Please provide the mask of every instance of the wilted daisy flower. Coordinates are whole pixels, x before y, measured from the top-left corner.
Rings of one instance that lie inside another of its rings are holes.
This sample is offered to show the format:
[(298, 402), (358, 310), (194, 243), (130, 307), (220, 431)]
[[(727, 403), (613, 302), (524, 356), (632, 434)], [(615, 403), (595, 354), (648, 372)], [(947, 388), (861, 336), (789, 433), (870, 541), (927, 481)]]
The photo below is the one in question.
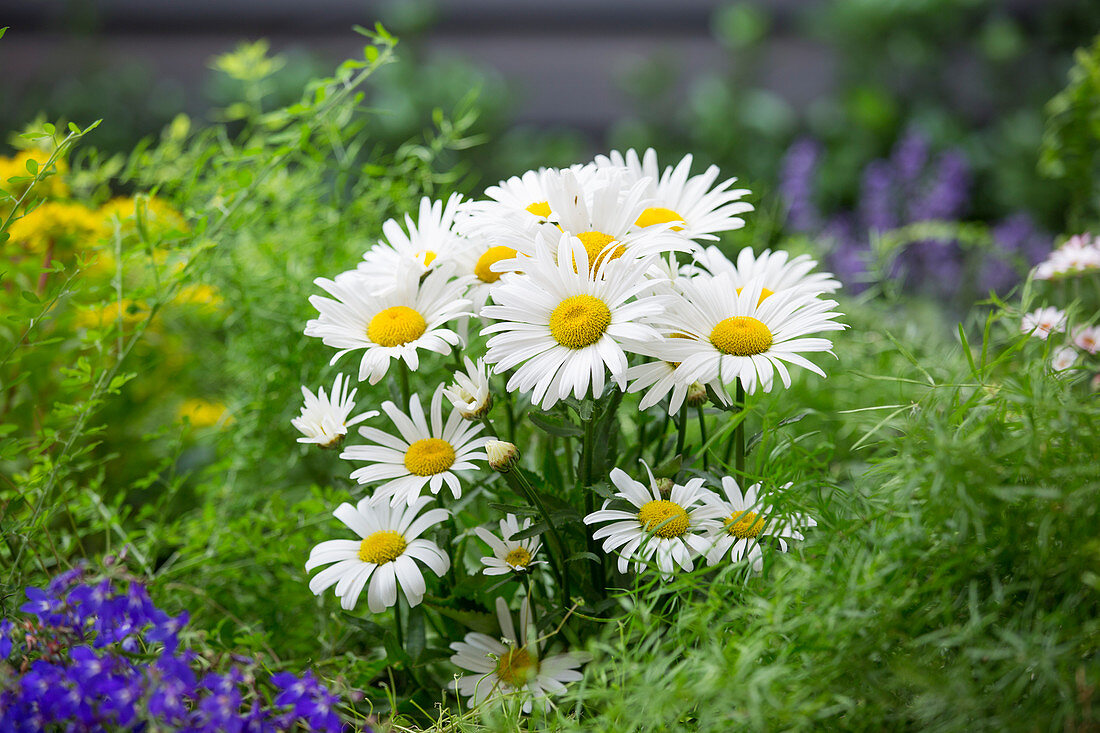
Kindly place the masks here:
[(626, 169), (630, 183), (644, 180), (648, 181), (646, 192), (650, 202), (635, 220), (636, 226), (643, 228), (658, 224), (672, 224), (675, 230), (692, 239), (718, 239), (713, 233), (738, 229), (744, 226), (744, 220), (737, 215), (753, 210), (752, 205), (739, 199), (749, 193), (749, 189), (730, 189), (737, 179), (732, 177), (715, 185), (720, 169), (712, 164), (702, 175), (690, 176), (692, 156), (687, 154), (675, 167), (667, 166), (662, 173), (658, 165), (656, 152), (651, 148), (646, 150), (641, 159), (633, 148), (624, 154), (614, 150), (607, 156), (596, 156), (596, 166), (601, 169)]
[(455, 383), (443, 390), (456, 411), (466, 420), (478, 420), (487, 415), (492, 406), (492, 397), (489, 391), (489, 381), (487, 369), (483, 359), (478, 359), (475, 365), (468, 357), (464, 357), (465, 373), (456, 371), (454, 375)]
[(534, 565), (546, 563), (544, 561), (532, 560), (542, 545), (536, 536), (520, 540), (513, 540), (512, 536), (530, 527), (532, 523), (531, 518), (526, 518), (521, 526), (514, 514), (508, 514), (500, 522), (500, 538), (484, 528), (476, 527), (473, 531), (492, 549), (493, 556), (482, 557), (481, 561), (485, 566), (483, 573), (487, 575), (500, 575), (512, 572), (522, 573), (527, 571)]
[(603, 507), (583, 518), (586, 524), (612, 522), (594, 531), (593, 539), (604, 539), (603, 548), (607, 553), (619, 550), (618, 571), (626, 573), (632, 559), (637, 568), (640, 572), (654, 557), (662, 576), (669, 577), (678, 566), (687, 572), (693, 569), (693, 557), (704, 553), (710, 545), (703, 535), (714, 525), (714, 511), (704, 503), (708, 490), (704, 488), (702, 478), (690, 479), (686, 485), (673, 484), (665, 499), (648, 466), (649, 486), (632, 479), (619, 468), (614, 468), (609, 476), (618, 491), (614, 497), (628, 501), (637, 511), (608, 509), (609, 501), (605, 501)]
[(647, 261), (627, 259), (607, 263), (598, 279), (590, 276), (586, 250), (567, 234), (560, 234), (555, 259), (541, 245), (537, 256), (527, 261), (524, 275), (502, 283), (494, 292), (495, 305), (486, 306), (481, 314), (498, 321), (482, 331), (491, 335), (485, 360), (493, 365), (496, 374), (519, 366), (507, 384), (508, 391), (532, 391), (531, 401), (547, 409), (571, 393), (579, 399), (590, 392), (599, 397), (605, 387), (606, 371), (624, 390), (627, 361), (621, 344), (624, 339), (642, 341), (657, 337), (656, 331), (638, 321), (659, 314), (665, 307), (662, 297), (638, 295), (649, 286), (643, 274), (648, 266)]
[(431, 497), (423, 497), (397, 509), (364, 497), (355, 507), (343, 502), (332, 514), (359, 536), (360, 540), (332, 540), (321, 543), (314, 547), (305, 566), (307, 572), (319, 566), (335, 563), (312, 578), (309, 584), (310, 590), (317, 596), (335, 583), (335, 594), (340, 597), (342, 609), (351, 610), (369, 581), (367, 595), (368, 607), (372, 613), (379, 613), (396, 604), (399, 585), (410, 606), (416, 606), (422, 601), (426, 588), (424, 577), (417, 563), (423, 564), (441, 577), (450, 567), (449, 557), (432, 541), (419, 538), (422, 533), (449, 517), (447, 510), (436, 508), (417, 516), (431, 501)]
[(528, 714), (536, 704), (541, 710), (550, 704), (549, 696), (563, 692), (566, 684), (584, 678), (577, 668), (591, 659), (586, 652), (569, 652), (542, 657), (528, 600), (524, 598), (521, 605), (519, 635), (515, 630), (512, 617), (505, 601), (498, 597), (496, 601), (497, 614), (505, 642), (477, 632), (467, 634), (462, 642), (453, 642), (450, 646), (455, 652), (450, 661), (461, 669), (475, 673), (460, 677), (448, 686), (468, 698), (470, 706), (478, 706), (488, 700), (514, 696), (522, 701), (522, 710)]
[(1072, 346), (1065, 345), (1056, 349), (1052, 355), (1051, 362), (1051, 366), (1054, 371), (1064, 371), (1069, 369), (1076, 364), (1079, 355), (1076, 349)]
[(468, 309), (471, 302), (463, 297), (467, 282), (461, 278), (451, 280), (449, 270), (442, 268), (433, 270), (422, 280), (415, 270), (407, 268), (396, 274), (394, 287), (384, 293), (372, 293), (360, 270), (342, 273), (333, 280), (318, 278), (315, 282), (337, 300), (315, 295), (309, 301), (319, 312), (319, 318), (311, 320), (306, 324), (305, 335), (322, 338), (325, 345), (340, 349), (329, 363), (334, 363), (347, 353), (359, 349), (365, 349), (359, 368), (359, 380), (375, 384), (386, 374), (392, 359), (401, 358), (414, 372), (419, 366), (418, 350), (423, 349), (446, 355), (459, 341), (459, 335), (443, 325), (464, 315), (473, 315)]
[(396, 437), (377, 429), (365, 426), (358, 429), (361, 435), (377, 445), (348, 446), (339, 456), (344, 459), (369, 462), (367, 466), (355, 470), (350, 476), (361, 484), (382, 482), (374, 496), (378, 500), (391, 497), (394, 504), (404, 502), (412, 506), (426, 483), (432, 494), (438, 494), (445, 482), (456, 499), (461, 495), (461, 485), (455, 471), (476, 470), (473, 460), (486, 460), (486, 455), (482, 449), (488, 439), (474, 437), (482, 430), (482, 424), (466, 422), (457, 410), (451, 412), (444, 426), (442, 416), (442, 385), (432, 396), (429, 427), (418, 394), (411, 395), (408, 415), (400, 411), (393, 402), (385, 401), (381, 407), (397, 428), (401, 437)]
[[(777, 516), (771, 506), (761, 506), (759, 494), (760, 483), (750, 486), (743, 495), (734, 477), (725, 476), (722, 480), (723, 498), (712, 492), (708, 492), (706, 501), (722, 520), (721, 524), (712, 529), (708, 539), (713, 543), (706, 553), (708, 565), (714, 566), (728, 551), (731, 561), (738, 562), (747, 557), (755, 571), (761, 571), (763, 562), (760, 539), (764, 537), (775, 537), (781, 551), (787, 551), (787, 539), (804, 540), (800, 530), (816, 526), (816, 520), (801, 514)], [(788, 483), (782, 489), (788, 489), (792, 484)]]
[(351, 380), (345, 381), (344, 375), (338, 374), (333, 384), (331, 396), (326, 395), (324, 388), (320, 387), (316, 396), (304, 386), (301, 387), (305, 403), (301, 410), (300, 416), (292, 419), (292, 425), (306, 436), (298, 438), (299, 443), (314, 443), (323, 448), (332, 448), (338, 446), (343, 440), (348, 428), (366, 419), (378, 415), (377, 411), (371, 410), (348, 420), (349, 415), (354, 408), (354, 399), (358, 389), (347, 390)]
[(1051, 332), (1064, 332), (1067, 324), (1067, 317), (1065, 312), (1052, 306), (1038, 309), (1023, 316), (1021, 322), (1021, 332), (1029, 334), (1045, 341)]
[(828, 272), (811, 272), (818, 264), (808, 255), (801, 255), (789, 260), (787, 251), (766, 249), (757, 257), (750, 246), (740, 250), (735, 266), (716, 246), (711, 246), (695, 255), (696, 264), (712, 275), (727, 274), (738, 290), (757, 279), (763, 284), (762, 297), (766, 298), (773, 293), (788, 289), (797, 289), (807, 294), (815, 295), (837, 291), (841, 284)]
[(787, 388), (792, 383), (785, 362), (801, 366), (823, 376), (824, 372), (801, 354), (809, 352), (831, 352), (831, 342), (823, 338), (807, 338), (811, 334), (826, 331), (843, 330), (845, 326), (832, 320), (842, 314), (830, 310), (838, 304), (792, 289), (784, 290), (762, 299), (764, 285), (757, 280), (738, 291), (728, 273), (713, 278), (699, 277), (681, 283), (685, 295), (673, 304), (661, 320), (670, 337), (660, 341), (660, 358), (682, 365), (677, 372), (685, 383), (693, 382), (730, 384), (739, 378), (747, 393), (754, 392), (758, 384), (766, 391), (770, 391), (776, 371)]
[(370, 292), (384, 291), (396, 286), (394, 274), (405, 268), (412, 269), (419, 277), (434, 267), (453, 262), (457, 253), (466, 246), (465, 240), (454, 231), (455, 220), (462, 198), (460, 194), (452, 194), (445, 204), (441, 201), (433, 201), (425, 196), (421, 200), (417, 219), (415, 223), (410, 215), (405, 214), (405, 228), (395, 219), (388, 220), (382, 225), (384, 238), (367, 251), (358, 267)]

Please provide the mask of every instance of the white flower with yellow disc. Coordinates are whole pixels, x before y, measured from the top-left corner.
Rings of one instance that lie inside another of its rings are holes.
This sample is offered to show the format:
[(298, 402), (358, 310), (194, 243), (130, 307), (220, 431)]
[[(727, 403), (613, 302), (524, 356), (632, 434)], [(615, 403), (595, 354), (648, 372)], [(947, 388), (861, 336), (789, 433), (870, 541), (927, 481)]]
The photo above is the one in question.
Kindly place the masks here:
[(500, 537), (481, 527), (476, 527), (474, 531), (480, 539), (488, 545), (494, 555), (482, 557), (481, 561), (485, 567), (482, 572), (487, 575), (501, 575), (513, 572), (522, 573), (529, 571), (531, 567), (546, 562), (533, 559), (542, 545), (537, 536), (518, 540), (511, 539), (515, 535), (531, 526), (533, 520), (526, 518), (521, 526), (514, 514), (508, 514), (499, 522)]
[(490, 700), (513, 698), (522, 703), (522, 711), (529, 714), (535, 705), (544, 710), (550, 704), (549, 696), (565, 691), (565, 684), (582, 680), (583, 674), (576, 669), (591, 659), (586, 652), (567, 652), (543, 657), (528, 600), (525, 596), (521, 604), (518, 635), (506, 602), (499, 596), (496, 600), (497, 617), (505, 641), (480, 633), (468, 633), (462, 642), (453, 642), (450, 646), (456, 653), (449, 658), (456, 667), (473, 673), (452, 681), (449, 686), (462, 696), (469, 698), (469, 705), (474, 708)]
[(654, 560), (663, 577), (670, 577), (678, 567), (686, 571), (693, 570), (693, 558), (706, 552), (711, 545), (705, 536), (714, 526), (713, 511), (705, 501), (710, 491), (703, 487), (703, 478), (690, 479), (686, 485), (673, 484), (669, 496), (665, 499), (647, 465), (649, 486), (632, 479), (619, 468), (613, 469), (610, 475), (612, 482), (619, 491), (613, 496), (632, 504), (633, 510), (609, 509), (610, 500), (604, 502), (603, 507), (583, 518), (586, 524), (611, 522), (593, 532), (593, 539), (603, 539), (603, 549), (608, 553), (618, 551), (618, 571), (626, 573), (632, 559), (639, 571)]
[(491, 335), (485, 360), (494, 365), (494, 373), (517, 369), (507, 383), (507, 391), (531, 392), (531, 400), (546, 410), (571, 393), (579, 399), (590, 393), (600, 397), (608, 375), (624, 390), (627, 361), (622, 345), (623, 340), (641, 341), (656, 338), (657, 332), (640, 321), (662, 313), (666, 301), (660, 296), (638, 295), (650, 286), (643, 274), (648, 266), (647, 260), (624, 259), (607, 262), (599, 277), (590, 277), (586, 250), (568, 234), (559, 234), (556, 254), (552, 255), (541, 244), (537, 255), (526, 262), (524, 275), (510, 278), (494, 289), (494, 304), (481, 309), (483, 316), (497, 320), (481, 332)]
[(421, 276), (435, 267), (453, 262), (457, 253), (465, 247), (466, 241), (455, 230), (455, 220), (460, 208), (462, 197), (458, 194), (452, 194), (445, 203), (425, 197), (421, 199), (416, 222), (406, 213), (404, 229), (396, 219), (387, 220), (382, 226), (384, 238), (366, 252), (358, 268), (371, 292), (385, 291), (397, 285), (394, 274), (407, 267)]
[(451, 412), (445, 424), (442, 417), (443, 389), (441, 385), (433, 395), (430, 410), (430, 425), (426, 418), (418, 394), (412, 395), (407, 416), (393, 402), (385, 401), (381, 407), (397, 428), (400, 438), (366, 425), (359, 429), (360, 434), (375, 444), (350, 446), (341, 453), (340, 458), (356, 461), (365, 461), (369, 464), (354, 471), (350, 477), (361, 484), (381, 483), (373, 496), (377, 501), (390, 497), (393, 504), (406, 503), (410, 505), (417, 501), (425, 484), (434, 495), (446, 484), (455, 498), (461, 497), (461, 484), (456, 471), (477, 470), (474, 461), (488, 458), (483, 449), (489, 438), (476, 438), (483, 425), (465, 421), (457, 410)]
[(777, 372), (785, 386), (790, 387), (791, 379), (785, 363), (801, 366), (824, 377), (825, 373), (802, 354), (814, 352), (831, 352), (832, 342), (823, 338), (811, 338), (809, 334), (845, 329), (844, 325), (832, 320), (842, 314), (830, 310), (838, 304), (793, 289), (767, 294), (758, 280), (738, 290), (727, 273), (713, 277), (697, 277), (682, 283), (683, 293), (661, 320), (670, 337), (660, 342), (662, 360), (681, 364), (677, 372), (683, 384), (693, 382), (730, 384), (739, 379), (746, 391), (752, 394), (760, 384), (764, 391), (770, 391)]
[(334, 280), (319, 278), (314, 282), (336, 299), (313, 295), (309, 301), (319, 312), (319, 317), (308, 322), (305, 331), (306, 336), (320, 337), (325, 345), (339, 349), (330, 365), (352, 350), (365, 349), (359, 368), (359, 379), (375, 384), (386, 374), (392, 359), (402, 359), (414, 372), (419, 366), (418, 350), (422, 349), (445, 355), (460, 342), (458, 333), (444, 326), (451, 321), (470, 314), (470, 301), (463, 297), (468, 281), (462, 278), (452, 279), (448, 268), (435, 269), (422, 280), (415, 270), (406, 267), (395, 275), (393, 288), (383, 293), (373, 292), (360, 271), (355, 270), (339, 274)]
[(369, 581), (367, 595), (368, 607), (372, 613), (379, 613), (396, 604), (399, 585), (410, 606), (416, 606), (422, 601), (426, 590), (426, 583), (418, 563), (427, 567), (440, 577), (446, 573), (450, 565), (449, 557), (433, 542), (419, 537), (427, 530), (445, 520), (450, 513), (443, 509), (433, 509), (418, 515), (432, 499), (424, 496), (407, 507), (392, 508), (384, 504), (375, 504), (365, 497), (356, 507), (344, 502), (333, 512), (334, 516), (359, 536), (360, 540), (332, 540), (321, 543), (314, 547), (305, 566), (306, 572), (323, 565), (331, 565), (310, 579), (309, 588), (317, 596), (333, 585), (344, 609), (352, 610)]
[[(731, 562), (738, 562), (745, 558), (750, 562), (757, 573), (762, 569), (763, 561), (760, 540), (766, 537), (774, 538), (781, 552), (787, 550), (787, 539), (804, 540), (801, 530), (816, 526), (816, 520), (802, 514), (778, 515), (771, 506), (762, 506), (759, 495), (760, 483), (751, 486), (742, 494), (735, 478), (727, 476), (722, 479), (724, 498), (710, 491), (707, 502), (722, 522), (713, 529), (709, 538), (713, 545), (706, 551), (708, 565), (715, 566), (728, 552)], [(793, 484), (789, 483), (781, 488), (787, 489)]]
[(717, 166), (711, 165), (702, 174), (691, 176), (692, 155), (686, 155), (675, 167), (669, 166), (662, 171), (659, 167), (656, 152), (650, 147), (640, 159), (635, 149), (629, 149), (625, 154), (612, 150), (608, 156), (597, 156), (595, 162), (598, 169), (625, 169), (629, 182), (648, 180), (646, 195), (650, 200), (646, 207), (635, 219), (636, 226), (643, 228), (651, 226), (668, 224), (688, 238), (699, 240), (717, 239), (714, 233), (739, 229), (746, 223), (739, 215), (751, 211), (754, 206), (740, 199), (751, 192), (747, 189), (732, 189), (737, 178), (730, 178), (715, 185), (720, 172)]
[(488, 414), (492, 407), (492, 397), (490, 390), (488, 373), (484, 360), (479, 358), (475, 364), (468, 357), (464, 357), (465, 372), (459, 371), (454, 372), (455, 383), (443, 389), (444, 394), (458, 413), (467, 420), (480, 420)]
[[(507, 239), (517, 232), (521, 234), (551, 219), (551, 211), (548, 196), (549, 182), (560, 176), (561, 170), (553, 168), (539, 168), (508, 179), (487, 188), (485, 192), (486, 200), (468, 201), (462, 205), (457, 229), (462, 233), (472, 238), (502, 236)], [(567, 169), (583, 184), (591, 183), (596, 174), (596, 167), (592, 164), (576, 164)]]

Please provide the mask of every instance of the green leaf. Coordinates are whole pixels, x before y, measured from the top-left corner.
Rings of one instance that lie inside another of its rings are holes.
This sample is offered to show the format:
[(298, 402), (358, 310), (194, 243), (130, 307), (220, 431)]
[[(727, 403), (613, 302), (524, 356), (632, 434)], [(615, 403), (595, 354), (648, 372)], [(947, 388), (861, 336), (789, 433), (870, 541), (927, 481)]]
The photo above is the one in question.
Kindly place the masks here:
[(679, 473), (682, 466), (683, 459), (682, 455), (678, 454), (654, 467), (653, 474), (655, 478), (673, 478)]
[(565, 561), (565, 563), (569, 563), (584, 560), (600, 563), (600, 558), (588, 551), (580, 551), (569, 556)]
[[(801, 421), (811, 413), (807, 411), (785, 419), (776, 424), (772, 430), (776, 430), (781, 427)], [(763, 437), (763, 432), (758, 432), (750, 437), (747, 441), (745, 451), (747, 456), (761, 441)]]
[(489, 634), (499, 634), (498, 622), (492, 614), (477, 611), (456, 609), (436, 603), (425, 601), (425, 605), (433, 609), (442, 615), (455, 621), (474, 631)]
[(394, 633), (387, 630), (383, 637), (383, 644), (387, 654), (387, 660), (388, 664), (393, 665), (399, 663), (403, 666), (411, 666), (412, 660), (409, 654), (400, 645)]
[(562, 437), (568, 437), (583, 436), (583, 430), (569, 421), (559, 417), (553, 416), (549, 413), (540, 413), (532, 411), (527, 413), (528, 420), (536, 427), (545, 432), (553, 436)]
[(519, 517), (532, 517), (539, 516), (537, 509), (528, 506), (494, 503), (490, 503), (488, 508), (505, 514), (510, 513), (517, 515)]
[(520, 540), (532, 538), (545, 532), (550, 528), (545, 521), (539, 521), (527, 528), (519, 531), (511, 536), (511, 540)]
[(426, 645), (425, 620), (422, 606), (417, 606), (409, 609), (408, 626), (406, 637), (406, 651), (413, 660), (418, 660), (423, 653)]

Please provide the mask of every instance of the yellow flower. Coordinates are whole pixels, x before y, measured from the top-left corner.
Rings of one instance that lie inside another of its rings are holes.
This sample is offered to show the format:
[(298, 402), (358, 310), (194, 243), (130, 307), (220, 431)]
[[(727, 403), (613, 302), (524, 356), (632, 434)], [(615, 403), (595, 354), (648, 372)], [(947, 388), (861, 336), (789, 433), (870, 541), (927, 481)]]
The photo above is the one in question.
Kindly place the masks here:
[(215, 312), (220, 309), (223, 303), (223, 299), (216, 288), (210, 285), (200, 284), (183, 287), (173, 301), (178, 304), (199, 306), (203, 312)]
[[(25, 192), (30, 182), (30, 180), (9, 184), (8, 179), (12, 177), (33, 177), (27, 168), (27, 161), (33, 159), (41, 169), (49, 159), (51, 153), (39, 149), (23, 150), (10, 157), (0, 157), (0, 186), (17, 198)], [(69, 188), (63, 177), (69, 168), (63, 159), (59, 159), (54, 162), (54, 173), (38, 183), (34, 193), (43, 198), (65, 198), (69, 193)]]
[(125, 238), (138, 235), (138, 211), (149, 235), (154, 241), (160, 239), (169, 232), (188, 232), (187, 223), (179, 212), (163, 200), (153, 196), (142, 195), (137, 197), (120, 197), (112, 199), (103, 205), (99, 211), (107, 231), (112, 231), (117, 221), (121, 237)]
[(102, 233), (100, 218), (82, 204), (46, 201), (24, 216), (14, 221), (9, 229), (12, 241), (23, 246), (29, 252), (46, 253), (51, 247), (56, 251), (63, 248), (71, 248), (80, 244), (91, 245), (97, 243)]
[(221, 422), (227, 424), (233, 420), (227, 413), (226, 405), (219, 402), (214, 402), (199, 398), (191, 398), (184, 401), (178, 409), (177, 414), (181, 421), (185, 418), (189, 420), (192, 426), (200, 428), (214, 426)]
[(102, 306), (90, 306), (81, 308), (77, 311), (75, 321), (77, 328), (86, 328), (103, 329), (111, 326), (119, 320), (121, 311), (121, 320), (124, 327), (131, 326), (148, 318), (149, 309), (143, 302), (123, 299), (120, 308), (120, 303), (116, 301)]

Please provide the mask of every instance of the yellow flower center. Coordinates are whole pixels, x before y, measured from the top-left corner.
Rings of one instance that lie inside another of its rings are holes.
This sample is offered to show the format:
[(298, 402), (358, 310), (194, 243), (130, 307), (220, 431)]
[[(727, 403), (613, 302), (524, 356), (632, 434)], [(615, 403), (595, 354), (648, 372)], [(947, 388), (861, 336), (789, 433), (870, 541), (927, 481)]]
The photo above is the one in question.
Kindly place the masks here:
[(426, 322), (422, 315), (412, 308), (405, 306), (392, 306), (381, 311), (372, 318), (367, 329), (367, 336), (374, 343), (384, 347), (392, 347), (406, 344), (419, 338), (426, 330)]
[[(763, 302), (763, 300), (770, 296), (775, 292), (767, 288), (762, 288), (760, 297), (759, 298), (757, 304), (758, 305)], [(744, 288), (737, 288), (736, 291), (739, 296)]]
[(501, 682), (506, 683), (516, 689), (523, 688), (528, 680), (538, 672), (537, 662), (532, 659), (526, 648), (514, 648), (502, 655), (498, 661), (496, 673)]
[(654, 500), (648, 502), (641, 507), (637, 516), (639, 522), (647, 532), (653, 532), (657, 537), (668, 538), (679, 537), (689, 530), (690, 521), (687, 511), (677, 503), (666, 500)]
[(404, 553), (407, 546), (405, 539), (399, 532), (391, 530), (383, 530), (374, 533), (362, 540), (358, 555), (360, 560), (367, 563), (381, 564), (393, 561)]
[(771, 332), (764, 323), (753, 317), (741, 316), (727, 318), (716, 325), (710, 335), (710, 340), (713, 346), (724, 354), (739, 356), (749, 356), (765, 352), (770, 348), (773, 342), (773, 337)]
[(549, 217), (551, 213), (551, 209), (547, 201), (540, 202), (533, 202), (526, 207), (526, 211), (541, 219), (545, 219)]
[(510, 259), (516, 256), (516, 250), (506, 246), (493, 246), (480, 256), (475, 266), (474, 271), (477, 277), (482, 281), (486, 283), (492, 283), (497, 281), (501, 277), (501, 273), (495, 272), (490, 269), (492, 265), (499, 261), (503, 260)]
[(437, 256), (435, 252), (430, 250), (426, 250), (417, 253), (415, 256), (422, 261), (425, 267), (429, 267)]
[(517, 547), (506, 554), (505, 558), (505, 562), (513, 567), (526, 568), (529, 564), (531, 560), (531, 556), (525, 548), (521, 547)]
[(550, 315), (549, 326), (552, 335), (559, 344), (574, 349), (583, 348), (598, 342), (611, 323), (611, 313), (607, 305), (600, 299), (590, 295), (575, 295), (562, 300)]
[(745, 512), (735, 513), (723, 521), (728, 533), (733, 536), (742, 539), (750, 539), (755, 538), (760, 535), (765, 523), (765, 519), (759, 516), (757, 512), (747, 511)]
[(407, 450), (404, 460), (404, 464), (410, 473), (420, 476), (429, 476), (444, 472), (452, 466), (455, 460), (455, 453), (453, 448), (447, 441), (436, 438), (428, 438), (414, 441)]
[[(597, 231), (588, 231), (575, 235), (583, 244), (588, 256), (590, 273), (606, 262), (619, 258), (626, 252), (626, 245), (620, 245), (613, 249), (606, 249), (616, 240), (613, 236)], [(574, 261), (574, 270), (576, 270), (576, 262)]]
[[(683, 217), (673, 210), (661, 207), (652, 207), (644, 210), (635, 223), (636, 226), (643, 228), (659, 224), (674, 222), (684, 222)], [(684, 228), (680, 226), (671, 226), (672, 231), (680, 231)]]

